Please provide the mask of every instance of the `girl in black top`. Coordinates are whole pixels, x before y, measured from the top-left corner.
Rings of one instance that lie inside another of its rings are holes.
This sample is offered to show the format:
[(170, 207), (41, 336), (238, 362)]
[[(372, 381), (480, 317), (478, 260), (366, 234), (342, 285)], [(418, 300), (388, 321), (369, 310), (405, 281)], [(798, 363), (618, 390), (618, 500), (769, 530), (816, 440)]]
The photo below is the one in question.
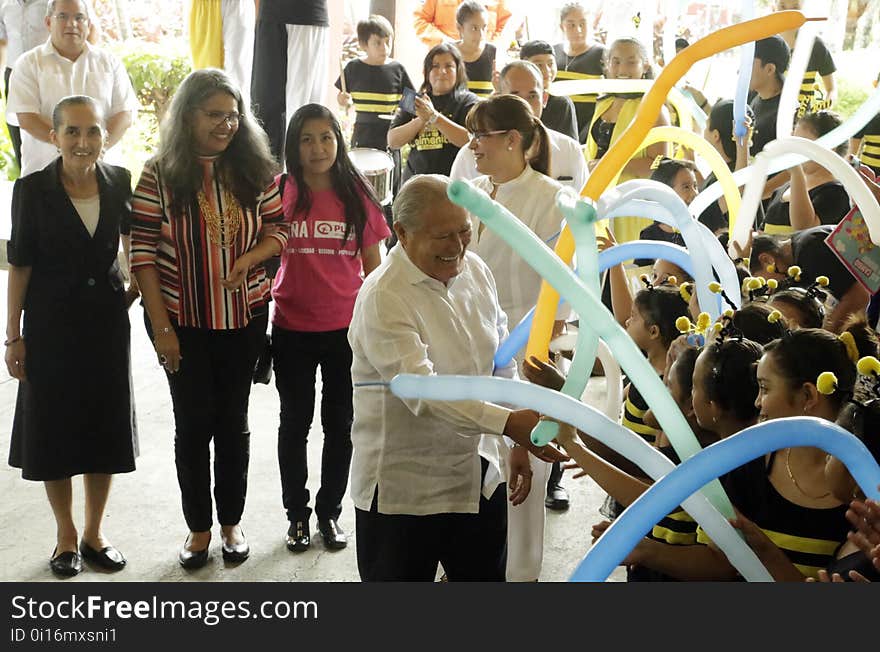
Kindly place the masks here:
[(485, 5), (475, 0), (467, 0), (458, 7), (456, 14), (456, 21), (460, 39), (456, 44), (460, 51), (465, 64), (467, 76), (467, 89), (480, 97), (487, 97), (494, 92), (493, 81), (495, 67), (496, 47), (485, 40), (488, 21), (488, 13)]
[(402, 179), (403, 183), (413, 175), (430, 173), (448, 175), (459, 149), (469, 142), (469, 134), (463, 125), (468, 112), (478, 100), (477, 96), (466, 90), (467, 77), (463, 60), (457, 47), (450, 43), (441, 43), (430, 50), (424, 59), (424, 79), (419, 96), (415, 98), (415, 112), (400, 111), (392, 122), (388, 135), (388, 146), (393, 149), (399, 149), (408, 143), (411, 147)]
[[(563, 6), (560, 18), (560, 27), (565, 35), (566, 42), (554, 45), (554, 53), (558, 70), (556, 78), (560, 80), (583, 79), (598, 79), (603, 77), (605, 48), (599, 44), (589, 42), (587, 35), (587, 23), (585, 8), (576, 1)], [(575, 107), (580, 143), (585, 143), (596, 106), (596, 94), (580, 95), (570, 96)]]
[[(811, 160), (789, 169), (790, 182), (779, 188), (773, 195), (767, 207), (765, 220), (761, 229), (768, 233), (776, 234), (802, 230), (823, 224), (836, 225), (850, 210), (849, 194), (832, 173), (817, 163)], [(814, 140), (826, 134), (841, 124), (841, 116), (829, 111), (806, 114), (798, 120), (793, 135)], [(846, 154), (846, 144), (842, 144), (834, 150), (842, 156)]]

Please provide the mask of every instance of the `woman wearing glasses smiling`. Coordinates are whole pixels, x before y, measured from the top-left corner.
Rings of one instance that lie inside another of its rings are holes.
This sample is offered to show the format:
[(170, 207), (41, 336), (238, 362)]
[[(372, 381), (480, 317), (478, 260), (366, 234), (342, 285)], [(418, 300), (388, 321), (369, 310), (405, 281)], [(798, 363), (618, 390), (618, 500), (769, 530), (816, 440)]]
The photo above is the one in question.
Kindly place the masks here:
[(287, 239), (278, 187), (274, 180), (277, 165), (270, 152), (267, 136), (251, 116), (238, 91), (223, 71), (208, 69), (192, 72), (179, 87), (161, 127), (158, 153), (144, 168), (133, 200), (132, 237), (132, 269), (141, 287), (148, 331), (169, 381), (175, 417), (175, 460), (186, 522), (190, 531), (178, 559), (183, 568), (199, 568), (207, 562), (212, 523), (210, 440), (214, 441), (214, 494), (221, 529), (223, 557), (227, 562), (244, 562), (250, 551), (239, 523), (245, 504), (249, 452), (248, 399), (254, 368), (267, 328), (270, 285), (262, 262), (280, 252)]
[(464, 62), (458, 49), (452, 43), (444, 43), (431, 48), (424, 61), (424, 81), (414, 102), (414, 112), (400, 110), (395, 117), (388, 132), (388, 146), (393, 149), (400, 149), (409, 142), (412, 146), (402, 178), (403, 184), (412, 176), (429, 173), (448, 175), (459, 149), (468, 142), (468, 133), (463, 124), (470, 108), (479, 101), (478, 97), (467, 90), (467, 77)]
[[(552, 248), (559, 233), (563, 217), (555, 203), (555, 196), (562, 186), (548, 175), (550, 170), (550, 145), (546, 129), (525, 100), (515, 95), (497, 95), (477, 104), (467, 116), (466, 125), (472, 135), (469, 146), (473, 153), (480, 176), (473, 183), (510, 211)], [(514, 447), (509, 452), (507, 484), (511, 491), (508, 513), (508, 546), (507, 581), (536, 581), (540, 575), (543, 547), (544, 503), (551, 464), (531, 457), (523, 447)], [(542, 278), (495, 233), (476, 223), (470, 248), (485, 261), (495, 278), (499, 301), (511, 325), (518, 324), (538, 299)], [(558, 335), (564, 325), (564, 313), (560, 313), (554, 330)]]

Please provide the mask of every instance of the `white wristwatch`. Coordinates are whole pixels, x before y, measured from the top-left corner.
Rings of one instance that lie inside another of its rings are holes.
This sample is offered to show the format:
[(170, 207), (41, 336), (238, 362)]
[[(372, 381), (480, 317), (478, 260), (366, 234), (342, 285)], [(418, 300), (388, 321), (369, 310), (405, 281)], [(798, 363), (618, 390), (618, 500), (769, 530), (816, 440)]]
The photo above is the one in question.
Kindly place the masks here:
[(426, 121), (426, 125), (433, 125), (437, 120), (439, 116), (439, 112), (435, 111), (434, 112), (430, 118)]

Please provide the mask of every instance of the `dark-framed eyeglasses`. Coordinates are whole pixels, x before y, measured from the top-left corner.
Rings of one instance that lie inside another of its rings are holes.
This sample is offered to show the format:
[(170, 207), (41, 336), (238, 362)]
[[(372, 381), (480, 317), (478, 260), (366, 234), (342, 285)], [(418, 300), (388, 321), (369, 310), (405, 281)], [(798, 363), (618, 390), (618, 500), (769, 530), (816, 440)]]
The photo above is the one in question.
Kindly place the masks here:
[(470, 141), (480, 143), (483, 138), (490, 136), (500, 135), (508, 133), (511, 130), (507, 129), (505, 130), (496, 130), (480, 132), (475, 132), (470, 135)]

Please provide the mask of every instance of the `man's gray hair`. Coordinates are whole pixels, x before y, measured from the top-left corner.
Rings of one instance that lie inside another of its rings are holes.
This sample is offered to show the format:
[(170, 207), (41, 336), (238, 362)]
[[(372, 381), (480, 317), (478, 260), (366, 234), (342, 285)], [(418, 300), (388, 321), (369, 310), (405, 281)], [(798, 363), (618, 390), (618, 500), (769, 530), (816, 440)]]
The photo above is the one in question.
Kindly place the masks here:
[(513, 60), (505, 65), (502, 69), (499, 78), (502, 91), (509, 90), (509, 87), (506, 83), (506, 77), (512, 69), (519, 69), (527, 71), (535, 77), (539, 88), (543, 91), (543, 77), (537, 66), (533, 62), (522, 60)]
[(446, 193), (450, 180), (447, 176), (436, 174), (425, 174), (411, 177), (403, 186), (398, 193), (394, 201), (392, 210), (395, 224), (400, 224), (406, 232), (410, 232), (420, 229), (422, 225), (422, 213), (426, 208), (436, 206), (438, 202), (449, 201)]
[[(86, 16), (91, 20), (92, 12), (88, 0), (79, 0), (81, 6)], [(47, 7), (47, 11), (46, 16), (50, 17), (54, 14), (56, 6), (58, 0), (48, 0)]]

